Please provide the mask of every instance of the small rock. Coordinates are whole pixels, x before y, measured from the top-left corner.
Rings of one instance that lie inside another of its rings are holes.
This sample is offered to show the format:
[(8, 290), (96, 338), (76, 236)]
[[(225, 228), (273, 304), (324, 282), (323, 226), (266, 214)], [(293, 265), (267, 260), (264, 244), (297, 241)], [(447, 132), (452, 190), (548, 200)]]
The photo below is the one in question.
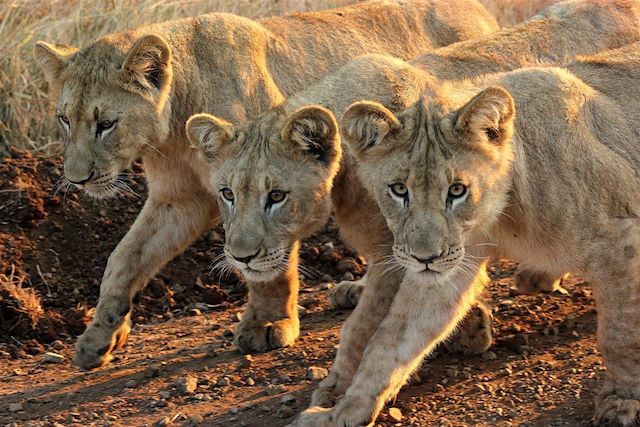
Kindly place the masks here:
[(291, 381), (291, 378), (287, 375), (282, 375), (278, 377), (278, 381), (282, 383), (286, 383)]
[(226, 386), (230, 385), (230, 379), (227, 377), (223, 377), (217, 382), (217, 386)]
[(135, 388), (138, 386), (138, 382), (134, 379), (130, 379), (132, 380), (128, 380), (125, 384), (125, 387), (128, 388)]
[(237, 414), (239, 413), (239, 409), (236, 407), (231, 407), (229, 411), (233, 414)]
[(192, 316), (201, 316), (202, 314), (201, 310), (197, 308), (193, 308), (189, 310), (189, 314)]
[(190, 417), (188, 421), (188, 425), (192, 426), (196, 426), (204, 422), (204, 417), (201, 415), (195, 415), (191, 417)]
[(283, 393), (287, 391), (287, 389), (285, 386), (279, 385), (270, 384), (266, 387), (266, 391), (267, 395), (272, 396)]
[(452, 378), (456, 378), (459, 374), (459, 370), (454, 368), (450, 368), (446, 370), (447, 377), (448, 376)]
[(23, 404), (21, 403), (12, 403), (11, 405), (10, 403), (8, 408), (10, 412), (14, 412), (23, 411), (24, 409)]
[(281, 418), (287, 418), (291, 417), (296, 414), (295, 413), (294, 409), (285, 404), (283, 404), (278, 408), (277, 413), (276, 415)]
[(392, 407), (391, 409), (390, 407), (388, 413), (390, 418), (395, 421), (398, 422), (402, 421), (402, 414), (401, 410), (395, 407)]
[(241, 321), (243, 316), (242, 312), (235, 312), (231, 317), (232, 321), (236, 322), (240, 322)]
[(145, 370), (143, 374), (144, 378), (155, 378), (159, 376), (160, 371), (160, 367), (157, 365), (151, 365)]
[(66, 348), (65, 344), (60, 340), (55, 340), (52, 344), (51, 342), (50, 348), (52, 348), (57, 351), (60, 351)]
[(246, 379), (245, 383), (250, 386), (256, 385), (255, 384), (255, 380), (251, 377), (250, 377)]
[(321, 380), (325, 378), (328, 374), (328, 370), (324, 368), (312, 366), (307, 369), (306, 378), (312, 381)]
[(493, 360), (497, 359), (497, 354), (492, 351), (487, 351), (483, 353), (482, 354), (481, 356), (483, 360)]
[(298, 305), (297, 308), (298, 313), (300, 317), (305, 317), (307, 313), (307, 309), (304, 307), (300, 305)]
[(167, 390), (163, 390), (158, 393), (161, 398), (164, 399), (169, 399), (171, 396), (171, 392)]
[(287, 395), (282, 396), (280, 400), (282, 404), (289, 404), (296, 401), (296, 397), (291, 394), (287, 394)]
[(236, 370), (239, 371), (250, 367), (253, 360), (251, 355), (244, 355), (239, 361), (236, 366)]
[(228, 339), (232, 339), (234, 337), (234, 333), (233, 331), (229, 329), (225, 329), (222, 334), (224, 338)]
[(178, 391), (182, 394), (193, 394), (197, 387), (198, 380), (196, 376), (188, 374), (184, 377), (178, 379), (175, 384)]
[(46, 352), (44, 355), (44, 361), (48, 363), (62, 363), (64, 360), (64, 356), (60, 354), (52, 352)]

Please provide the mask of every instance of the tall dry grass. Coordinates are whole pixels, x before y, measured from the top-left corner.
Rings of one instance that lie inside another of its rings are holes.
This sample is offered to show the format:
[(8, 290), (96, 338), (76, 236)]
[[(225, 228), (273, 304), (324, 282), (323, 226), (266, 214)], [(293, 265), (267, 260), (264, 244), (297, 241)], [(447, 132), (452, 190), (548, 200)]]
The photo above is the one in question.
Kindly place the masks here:
[[(121, 0), (0, 0), (0, 154), (7, 154), (9, 146), (41, 150), (50, 150), (58, 147), (57, 132), (53, 118), (53, 98), (48, 92), (46, 83), (33, 55), (34, 43), (39, 40), (82, 46), (102, 35), (120, 31), (147, 23), (217, 11), (229, 12), (254, 18), (294, 11), (316, 10), (353, 3), (358, 0)], [(518, 22), (539, 10), (545, 5), (558, 0), (481, 0), (504, 26)]]

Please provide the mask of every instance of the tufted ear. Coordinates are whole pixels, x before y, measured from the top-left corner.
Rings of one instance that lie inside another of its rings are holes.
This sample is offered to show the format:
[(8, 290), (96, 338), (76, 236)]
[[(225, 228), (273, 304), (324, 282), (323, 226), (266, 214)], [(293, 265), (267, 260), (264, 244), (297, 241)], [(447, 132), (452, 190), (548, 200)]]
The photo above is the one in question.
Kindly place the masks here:
[(47, 82), (52, 85), (57, 84), (71, 57), (78, 49), (70, 46), (53, 44), (42, 41), (37, 41), (35, 48), (35, 55), (37, 60), (43, 69)]
[(186, 133), (192, 147), (198, 149), (204, 155), (207, 160), (212, 161), (218, 154), (221, 146), (229, 142), (234, 134), (234, 128), (232, 124), (224, 120), (205, 113), (200, 113), (190, 117), (186, 123)]
[(400, 128), (400, 122), (394, 114), (380, 103), (367, 101), (360, 101), (352, 104), (345, 112), (341, 121), (341, 132), (343, 137), (352, 149), (354, 153), (358, 157), (371, 148), (381, 143), (384, 137), (391, 131)]
[(134, 84), (140, 88), (150, 91), (154, 94), (166, 92), (170, 86), (172, 75), (171, 58), (172, 60), (171, 48), (163, 38), (157, 35), (150, 34), (143, 36), (137, 40), (127, 53), (121, 68), (121, 76), (123, 81), (127, 84)]
[(293, 145), (326, 167), (331, 167), (340, 159), (341, 149), (336, 120), (332, 112), (320, 106), (314, 105), (302, 107), (289, 116), (282, 131), (282, 138), (285, 142)]
[(515, 117), (515, 107), (513, 99), (509, 93), (504, 89), (500, 87), (492, 87), (484, 90), (475, 96), (461, 108), (457, 111), (457, 117), (455, 127), (456, 131), (464, 136), (471, 136), (478, 137), (492, 144), (499, 145), (507, 141), (511, 138), (513, 130), (513, 124)]

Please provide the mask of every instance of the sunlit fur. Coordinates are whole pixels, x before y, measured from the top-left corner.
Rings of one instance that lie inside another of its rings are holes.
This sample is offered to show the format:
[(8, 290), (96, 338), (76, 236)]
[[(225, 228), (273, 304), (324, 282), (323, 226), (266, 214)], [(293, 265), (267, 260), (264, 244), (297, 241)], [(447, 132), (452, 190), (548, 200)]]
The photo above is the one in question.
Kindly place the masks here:
[[(554, 274), (570, 269), (592, 281), (598, 309), (598, 340), (607, 368), (604, 387), (596, 399), (596, 423), (606, 425), (637, 426), (640, 419), (640, 359), (636, 356), (640, 343), (640, 220), (640, 148), (638, 144), (640, 105), (640, 43), (635, 43), (620, 49), (585, 58), (561, 68), (533, 68), (445, 85), (397, 116), (374, 103), (356, 104), (346, 113), (341, 127), (358, 159), (358, 174), (376, 199), (394, 235), (395, 243), (407, 254), (422, 258), (461, 247), (465, 253), (445, 271), (408, 272), (388, 315), (368, 345), (367, 352), (345, 396), (327, 416), (320, 411), (312, 425), (351, 425), (369, 422), (405, 380), (417, 362), (442, 337), (436, 332), (449, 329), (469, 307), (467, 295), (487, 280), (480, 266), (488, 253), (527, 260), (533, 267)], [(467, 199), (454, 207), (447, 201), (447, 188), (457, 181), (469, 186)], [(388, 196), (389, 183), (402, 181), (409, 190), (409, 202), (401, 205)], [(388, 132), (376, 136), (381, 120), (387, 123)]]

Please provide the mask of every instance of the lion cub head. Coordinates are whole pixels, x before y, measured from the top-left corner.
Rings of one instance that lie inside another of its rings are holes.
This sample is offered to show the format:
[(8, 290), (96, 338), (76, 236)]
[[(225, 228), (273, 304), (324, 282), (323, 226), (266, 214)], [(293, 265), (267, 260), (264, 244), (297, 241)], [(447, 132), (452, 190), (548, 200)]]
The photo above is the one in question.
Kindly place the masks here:
[(410, 274), (443, 279), (456, 270), (465, 268), (465, 245), (476, 236), (486, 232), (504, 206), (509, 185), (509, 173), (513, 159), (513, 150), (511, 140), (515, 109), (511, 96), (502, 88), (491, 88), (483, 91), (459, 108), (460, 102), (447, 98), (431, 102), (423, 100), (396, 116), (380, 104), (369, 102), (353, 103), (346, 112), (341, 123), (342, 136), (357, 158), (358, 175), (378, 203), (394, 236), (394, 252), (396, 260)]
[(199, 114), (191, 117), (186, 124), (187, 134), (192, 144), (198, 148), (211, 167), (210, 186), (216, 193), (225, 231), (224, 253), (229, 264), (237, 268), (251, 281), (271, 281), (286, 268), (291, 249), (295, 242), (311, 234), (326, 223), (331, 209), (330, 193), (333, 179), (336, 174), (341, 157), (341, 148), (336, 121), (332, 113), (320, 106), (307, 106), (289, 115), (277, 108), (266, 113), (258, 119), (238, 128), (225, 121), (207, 114)]
[(121, 35), (103, 38), (81, 50), (69, 47), (40, 42), (36, 46), (36, 55), (51, 86), (61, 89), (56, 111), (58, 125), (65, 141), (64, 158), (65, 177), (76, 186), (82, 188), (95, 197), (102, 198), (116, 194), (120, 185), (119, 175), (135, 158), (139, 157), (144, 146), (153, 146), (165, 139), (169, 131), (167, 99), (172, 80), (171, 49), (161, 37), (154, 35), (147, 35), (140, 38), (132, 45)]

